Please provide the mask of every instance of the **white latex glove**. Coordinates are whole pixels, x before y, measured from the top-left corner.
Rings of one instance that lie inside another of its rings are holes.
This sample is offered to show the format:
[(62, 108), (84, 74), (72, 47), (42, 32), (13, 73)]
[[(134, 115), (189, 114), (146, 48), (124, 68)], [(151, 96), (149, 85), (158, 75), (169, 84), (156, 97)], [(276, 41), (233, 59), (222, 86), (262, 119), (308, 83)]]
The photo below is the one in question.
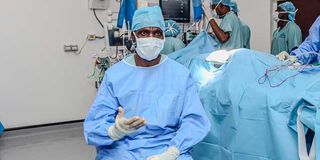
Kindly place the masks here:
[(125, 118), (124, 109), (121, 107), (118, 108), (118, 113), (115, 120), (115, 124), (108, 128), (108, 134), (112, 140), (118, 140), (129, 134), (133, 133), (141, 127), (145, 125), (146, 123), (145, 119), (141, 118), (142, 117), (135, 116), (129, 119), (127, 119)]
[(158, 155), (150, 156), (152, 157), (147, 158), (147, 160), (175, 160), (179, 157), (180, 153), (180, 152), (176, 147), (172, 146), (173, 147), (170, 147), (164, 152)]
[(289, 59), (290, 56), (289, 53), (285, 52), (287, 51), (283, 51), (281, 52), (276, 56), (280, 61), (284, 61), (288, 59)]
[[(289, 56), (289, 60), (292, 62), (299, 63), (297, 62), (298, 60), (296, 56)], [(300, 63), (300, 65), (301, 65), (301, 64)]]
[(301, 65), (301, 63), (297, 62), (293, 63), (293, 66), (296, 67), (300, 67)]
[(209, 1), (210, 0), (204, 0), (202, 3), (202, 9), (203, 7), (204, 14), (208, 21), (209, 21), (215, 17), (212, 17), (211, 9), (211, 5)]
[(296, 62), (294, 63), (287, 68), (291, 69), (297, 69), (301, 67), (301, 64), (298, 62)]
[(283, 51), (279, 53), (276, 57), (281, 61), (286, 61), (287, 60), (293, 63), (297, 62), (298, 60), (296, 56), (292, 56), (288, 53), (285, 51)]

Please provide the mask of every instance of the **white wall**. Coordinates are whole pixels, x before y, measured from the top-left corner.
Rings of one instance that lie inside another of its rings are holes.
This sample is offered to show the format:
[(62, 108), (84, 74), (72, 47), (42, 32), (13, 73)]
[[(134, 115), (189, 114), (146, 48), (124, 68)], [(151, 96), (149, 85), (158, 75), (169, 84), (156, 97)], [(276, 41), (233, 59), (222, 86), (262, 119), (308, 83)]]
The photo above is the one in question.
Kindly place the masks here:
[[(94, 18), (93, 14), (88, 8), (88, 4), (87, 0), (10, 0), (1, 2), (0, 9), (0, 72), (1, 76), (0, 81), (0, 121), (8, 128), (40, 124), (83, 119), (89, 108), (92, 102), (96, 92), (93, 81), (86, 77), (91, 74), (93, 69), (93, 60), (92, 55), (101, 49), (104, 44), (103, 40), (99, 40), (92, 42), (88, 42), (87, 46), (83, 51), (81, 55), (75, 55), (71, 53), (65, 53), (63, 50), (63, 44), (75, 44), (82, 45), (88, 32), (102, 35), (103, 31)], [(102, 18), (107, 14), (102, 14), (100, 10), (99, 16)]]
[(239, 16), (244, 22), (248, 24), (251, 29), (251, 45), (252, 49), (266, 52), (270, 53), (271, 43), (271, 34), (273, 29), (271, 27), (271, 20), (270, 22), (271, 17), (271, 13), (272, 9), (271, 10), (272, 2), (269, 0), (236, 0), (237, 3), (240, 10)]

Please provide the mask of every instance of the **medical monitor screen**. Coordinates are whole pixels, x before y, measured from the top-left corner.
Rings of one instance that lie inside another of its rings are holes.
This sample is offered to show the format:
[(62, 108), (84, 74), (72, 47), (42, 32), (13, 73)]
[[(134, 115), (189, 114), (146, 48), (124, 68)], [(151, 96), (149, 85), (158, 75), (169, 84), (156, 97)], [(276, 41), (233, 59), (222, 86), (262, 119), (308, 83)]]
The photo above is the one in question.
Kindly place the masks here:
[(163, 15), (165, 20), (169, 20), (169, 19), (182, 23), (186, 23), (190, 22), (190, 0), (160, 0), (159, 3), (162, 10)]

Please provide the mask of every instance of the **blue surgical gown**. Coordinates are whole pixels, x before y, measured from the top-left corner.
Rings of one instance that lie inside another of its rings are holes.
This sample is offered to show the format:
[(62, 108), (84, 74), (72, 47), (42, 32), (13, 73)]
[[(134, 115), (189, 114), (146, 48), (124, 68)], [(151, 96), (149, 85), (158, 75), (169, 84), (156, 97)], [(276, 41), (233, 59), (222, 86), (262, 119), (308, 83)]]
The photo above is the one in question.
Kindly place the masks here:
[(250, 46), (251, 32), (250, 28), (247, 24), (242, 21), (240, 21), (241, 23), (242, 28), (243, 44), (244, 44), (243, 48), (251, 49), (249, 48), (251, 48)]
[(179, 50), (185, 47), (185, 45), (180, 39), (173, 37), (165, 37), (165, 41), (163, 49), (161, 52), (162, 54), (167, 55), (174, 52)]
[(226, 43), (221, 44), (221, 49), (228, 50), (243, 48), (244, 44), (243, 40), (242, 27), (240, 20), (234, 12), (230, 11), (224, 16), (222, 20), (221, 19), (220, 27), (224, 32), (228, 32), (230, 36), (228, 41), (224, 42)]
[(301, 45), (295, 50), (291, 52), (291, 55), (293, 55), (297, 57), (300, 63), (304, 64), (319, 63), (320, 61), (320, 55), (319, 57), (320, 51), (320, 15), (311, 27), (309, 31), (309, 35)]
[[(144, 160), (150, 156), (162, 153), (170, 146), (176, 146), (181, 153), (178, 160), (192, 160), (190, 153), (191, 147), (201, 141), (206, 135), (210, 128), (210, 124), (199, 98), (196, 86), (187, 69), (173, 60), (167, 58), (159, 64), (151, 67), (138, 67), (130, 64), (123, 60), (111, 67), (106, 73), (96, 98), (84, 122), (84, 132), (85, 138), (88, 144), (96, 146), (97, 150), (97, 155), (96, 160)], [(127, 118), (137, 115), (146, 119), (147, 124), (136, 132), (125, 137), (117, 141), (113, 141), (108, 135), (107, 130), (115, 122), (115, 118), (119, 105), (123, 107)]]

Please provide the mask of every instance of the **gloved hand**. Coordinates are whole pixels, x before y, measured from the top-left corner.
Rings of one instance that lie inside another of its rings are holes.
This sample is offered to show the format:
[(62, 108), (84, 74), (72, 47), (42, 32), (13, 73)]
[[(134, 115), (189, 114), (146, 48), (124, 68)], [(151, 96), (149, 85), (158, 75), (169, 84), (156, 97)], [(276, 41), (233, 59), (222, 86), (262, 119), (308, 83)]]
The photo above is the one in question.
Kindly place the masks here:
[(150, 156), (152, 157), (147, 158), (147, 160), (175, 160), (179, 157), (180, 153), (180, 152), (176, 147), (172, 146), (173, 147), (170, 147), (164, 152), (158, 155)]
[(301, 63), (297, 62), (294, 63), (287, 67), (290, 69), (297, 69), (301, 67), (302, 66)]
[(296, 67), (300, 67), (301, 65), (301, 63), (297, 62), (293, 63), (293, 66)]
[(283, 51), (279, 53), (276, 57), (281, 61), (289, 60), (290, 62), (294, 62), (293, 63), (298, 61), (298, 60), (296, 56), (292, 56), (288, 53), (285, 51)]
[(283, 51), (281, 52), (277, 55), (276, 56), (280, 61), (284, 61), (288, 59), (290, 57), (289, 53), (285, 52), (287, 51)]
[(127, 119), (125, 118), (124, 109), (121, 107), (118, 108), (118, 113), (115, 120), (115, 124), (108, 128), (108, 134), (112, 140), (118, 140), (129, 134), (133, 133), (141, 127), (145, 125), (146, 123), (145, 119), (141, 118), (142, 117), (135, 116), (129, 119)]
[(210, 0), (204, 0), (202, 4), (202, 7), (204, 14), (208, 21), (209, 21), (215, 17), (212, 17), (211, 9), (211, 5), (209, 1)]
[[(299, 63), (297, 62), (298, 60), (296, 56), (295, 56), (291, 56), (290, 55), (289, 60), (294, 63)], [(300, 63), (300, 65), (301, 65), (301, 64)]]

